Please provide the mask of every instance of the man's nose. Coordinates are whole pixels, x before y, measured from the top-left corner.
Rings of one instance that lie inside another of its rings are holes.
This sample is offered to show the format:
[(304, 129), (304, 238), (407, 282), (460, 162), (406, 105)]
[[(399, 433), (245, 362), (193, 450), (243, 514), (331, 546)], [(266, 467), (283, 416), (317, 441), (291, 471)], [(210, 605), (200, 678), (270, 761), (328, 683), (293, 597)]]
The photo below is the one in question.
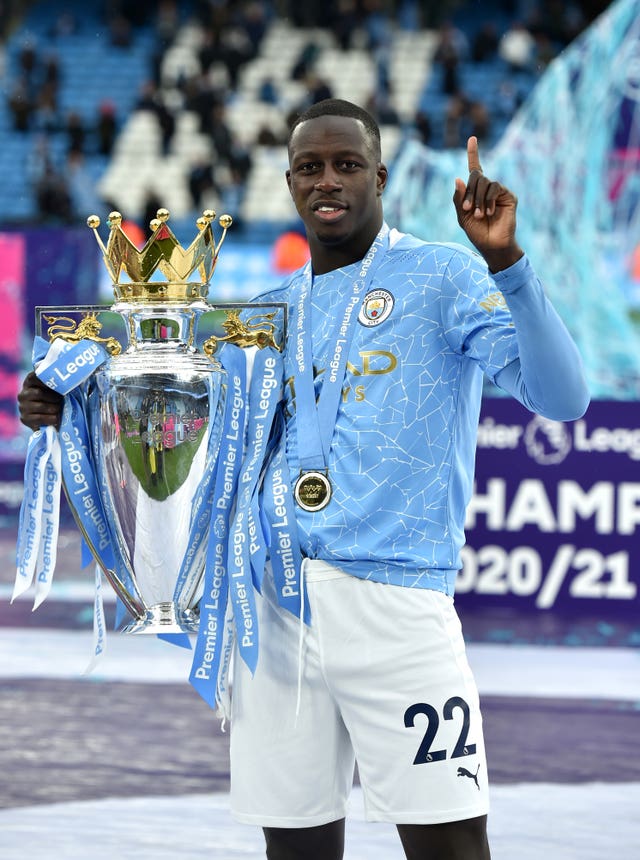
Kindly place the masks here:
[(326, 168), (316, 180), (314, 184), (314, 188), (321, 191), (329, 191), (339, 189), (343, 186), (342, 185), (339, 175), (332, 168)]

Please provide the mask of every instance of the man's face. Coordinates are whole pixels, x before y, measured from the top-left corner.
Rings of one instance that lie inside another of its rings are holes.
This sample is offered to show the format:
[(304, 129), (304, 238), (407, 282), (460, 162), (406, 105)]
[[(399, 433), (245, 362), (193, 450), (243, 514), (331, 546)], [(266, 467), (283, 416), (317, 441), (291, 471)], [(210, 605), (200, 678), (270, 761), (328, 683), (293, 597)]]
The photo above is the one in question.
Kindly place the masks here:
[(325, 116), (305, 121), (295, 129), (289, 147), (289, 169), (286, 175), (288, 185), (298, 212), (304, 223), (311, 243), (315, 240), (321, 245), (333, 246), (351, 242), (358, 244), (364, 240), (366, 248), (376, 235), (382, 220), (381, 198), (387, 179), (387, 168), (380, 163), (374, 144), (362, 123), (354, 118), (335, 116)]

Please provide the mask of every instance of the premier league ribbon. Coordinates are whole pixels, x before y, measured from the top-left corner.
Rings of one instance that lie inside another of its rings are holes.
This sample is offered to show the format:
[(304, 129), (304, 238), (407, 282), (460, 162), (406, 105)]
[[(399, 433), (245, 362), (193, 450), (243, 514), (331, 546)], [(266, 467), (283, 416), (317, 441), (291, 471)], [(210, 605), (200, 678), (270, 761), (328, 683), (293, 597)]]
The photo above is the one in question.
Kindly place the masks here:
[[(128, 575), (112, 535), (104, 510), (101, 489), (96, 482), (90, 447), (83, 384), (110, 356), (98, 342), (87, 340), (71, 343), (57, 338), (51, 344), (37, 336), (34, 341), (33, 358), (37, 376), (49, 387), (65, 396), (59, 434), (51, 426), (37, 431), (30, 438), (25, 465), (25, 497), (21, 508), (17, 555), (17, 571), (13, 599), (29, 587), (29, 578), (33, 554), (32, 548), (38, 537), (40, 547), (36, 565), (36, 589), (34, 609), (44, 600), (50, 590), (55, 564), (58, 535), (60, 490), (64, 480), (68, 500), (85, 542), (103, 569), (112, 569), (126, 584)], [(105, 625), (100, 573), (96, 572), (96, 590), (94, 604), (94, 633), (93, 654), (87, 672), (93, 668), (105, 649)]]
[(35, 581), (34, 612), (47, 597), (51, 588), (57, 557), (57, 537), (59, 529), (60, 494), (56, 489), (59, 485), (61, 470), (61, 453), (59, 445), (55, 445), (55, 435), (49, 457), (46, 461), (44, 469), (44, 494), (42, 508), (42, 527), (39, 553), (36, 565), (37, 575)]
[(72, 391), (88, 379), (90, 375), (108, 359), (109, 354), (100, 343), (85, 339), (73, 344), (57, 337), (51, 344), (37, 336), (34, 342), (34, 361), (37, 361), (36, 374), (44, 384), (63, 395)]
[(70, 396), (65, 399), (59, 436), (64, 455), (62, 462), (62, 471), (68, 499), (79, 527), (94, 555), (105, 569), (116, 569), (116, 564), (109, 524), (103, 508), (100, 488), (96, 480), (91, 455), (88, 430), (81, 398)]
[(278, 350), (271, 347), (265, 347), (256, 353), (249, 394), (249, 411), (247, 449), (239, 480), (239, 487), (235, 514), (230, 528), (229, 541), (229, 582), (231, 603), (234, 611), (238, 648), (241, 657), (253, 674), (257, 665), (259, 642), (251, 558), (256, 552), (261, 556), (264, 538), (255, 506), (254, 495), (258, 490), (276, 408), (281, 396), (282, 376), (282, 357)]
[[(312, 272), (310, 264), (304, 269), (298, 295), (294, 302), (297, 312), (292, 335), (294, 343), (294, 382), (296, 394), (296, 420), (300, 474), (293, 489), (286, 453), (286, 435), (283, 427), (279, 433), (280, 443), (268, 466), (264, 483), (263, 499), (264, 505), (263, 513), (270, 538), (270, 554), (278, 603), (296, 615), (300, 615), (301, 567), (302, 563), (294, 499), (299, 507), (310, 512), (322, 510), (330, 501), (331, 491), (330, 479), (327, 473), (327, 461), (338, 409), (350, 346), (361, 300), (368, 289), (388, 247), (388, 226), (384, 224), (359, 266), (359, 271), (337, 317), (338, 321), (333, 337), (328, 369), (323, 380), (320, 396), (316, 404), (313, 374), (312, 340), (310, 328)], [(304, 620), (309, 621), (308, 602), (304, 600)]]
[(211, 707), (218, 705), (228, 713), (228, 675), (234, 636), (241, 656), (253, 672), (258, 658), (258, 633), (254, 587), (259, 589), (262, 579), (260, 565), (264, 564), (267, 551), (257, 501), (257, 489), (269, 444), (274, 415), (281, 395), (282, 357), (278, 351), (268, 347), (259, 350), (254, 358), (248, 396), (248, 417), (246, 411), (246, 361), (252, 356), (227, 344), (222, 350), (221, 361), (228, 373), (228, 387), (222, 443), (217, 463), (204, 582), (204, 592), (200, 604), (200, 624), (190, 676), (190, 683)]
[(384, 223), (364, 258), (360, 261), (358, 275), (352, 280), (351, 289), (337, 315), (338, 322), (333, 337), (329, 360), (320, 395), (316, 401), (313, 371), (311, 320), (311, 292), (313, 277), (310, 263), (305, 267), (296, 302), (297, 316), (293, 337), (295, 342), (294, 357), (294, 382), (296, 394), (296, 419), (299, 463), (301, 472), (294, 486), (294, 495), (297, 502), (303, 509), (312, 512), (323, 509), (331, 499), (331, 486), (327, 471), (327, 461), (337, 415), (350, 346), (358, 315), (357, 311), (378, 267), (384, 258), (388, 245), (389, 227)]
[(246, 365), (244, 352), (233, 345), (224, 345), (220, 359), (227, 373), (227, 387), (221, 447), (216, 463), (213, 493), (209, 495), (209, 534), (203, 582), (203, 596), (200, 602), (200, 620), (189, 681), (193, 687), (212, 708), (219, 704), (224, 707), (223, 701), (233, 636), (232, 616), (228, 611), (229, 601), (228, 560), (228, 531), (244, 449), (246, 405)]
[(95, 590), (94, 603), (92, 656), (83, 674), (87, 675), (91, 673), (104, 653), (106, 646), (106, 629), (104, 608), (102, 592), (102, 574), (99, 565), (95, 565)]
[[(76, 389), (68, 394), (64, 402), (59, 438), (63, 450), (62, 473), (68, 501), (80, 530), (95, 559), (104, 571), (113, 571), (130, 593), (135, 593), (128, 570), (119, 550), (119, 546), (112, 533), (108, 517), (106, 516), (107, 502), (103, 487), (98, 483), (91, 451), (87, 418), (85, 413), (86, 403), (83, 394)], [(116, 620), (117, 627), (125, 611), (123, 605), (119, 602)]]
[[(72, 467), (62, 459), (59, 436), (52, 426), (34, 432), (29, 441), (25, 465), (25, 493), (20, 512), (16, 560), (16, 577), (12, 600), (28, 589), (36, 577), (36, 592), (34, 609), (45, 599), (50, 588), (55, 565), (59, 523), (59, 504), (62, 476), (69, 467), (77, 474), (77, 460)], [(36, 337), (33, 348), (33, 359), (36, 372), (45, 384), (62, 394), (67, 394), (82, 384), (109, 356), (100, 344), (86, 340), (71, 344), (58, 338), (50, 345), (42, 338)]]
[[(52, 426), (35, 431), (29, 440), (24, 472), (25, 492), (20, 510), (16, 559), (16, 573), (12, 601), (31, 586), (35, 575), (38, 582), (42, 579), (49, 586), (55, 565), (59, 516), (60, 481), (60, 448), (56, 438), (56, 432)], [(36, 595), (35, 609), (47, 594), (42, 592)]]
[[(292, 496), (290, 474), (286, 458), (284, 441), (281, 442), (268, 464), (264, 481), (262, 515), (266, 524), (265, 530), (270, 536), (270, 558), (278, 604), (299, 618), (301, 612), (301, 600), (304, 607), (302, 615), (305, 622), (310, 624), (310, 612), (309, 603), (306, 597), (306, 584), (301, 581), (301, 570), (302, 560), (295, 514), (295, 507)], [(278, 427), (275, 434), (280, 440), (284, 440), (284, 417), (280, 414)]]
[[(138, 595), (127, 565), (121, 553), (119, 544), (111, 528), (112, 514), (111, 503), (104, 477), (101, 481), (93, 462), (92, 450), (98, 450), (98, 439), (101, 429), (99, 422), (92, 422), (92, 447), (89, 446), (88, 425), (89, 425), (87, 412), (92, 408), (80, 391), (74, 391), (69, 393), (69, 398), (74, 398), (75, 408), (70, 416), (63, 411), (61, 429), (79, 433), (83, 437), (82, 449), (85, 459), (85, 468), (90, 480), (93, 481), (102, 503), (102, 523), (99, 528), (100, 535), (107, 531), (110, 537), (110, 552), (108, 557), (104, 558), (104, 540), (96, 542), (96, 536), (92, 534), (91, 523), (88, 530), (83, 527), (82, 518), (71, 499), (70, 502), (74, 515), (83, 535), (83, 546), (87, 547), (92, 558), (97, 560), (102, 566), (103, 571), (112, 570), (129, 594)], [(124, 605), (125, 596), (116, 589), (117, 594), (115, 628), (119, 628), (128, 611), (134, 615), (135, 608)], [(163, 634), (161, 638), (165, 638), (174, 644), (184, 644), (177, 634)]]
[[(191, 516), (189, 534), (186, 548), (174, 588), (174, 600), (179, 606), (183, 592), (190, 592), (193, 581), (197, 581), (201, 567), (197, 560), (207, 552), (207, 543), (204, 538), (209, 530), (212, 512), (214, 487), (221, 458), (225, 456), (224, 446), (229, 437), (229, 423), (231, 419), (229, 400), (229, 392), (227, 392), (224, 409), (222, 442), (218, 442), (219, 436), (214, 432), (210, 434), (203, 475), (198, 485), (197, 491), (191, 501)], [(215, 390), (213, 385), (214, 377), (208, 375), (205, 380), (209, 388), (209, 425), (215, 427), (220, 391)], [(227, 354), (235, 355), (237, 348)], [(237, 373), (234, 366), (232, 373)], [(234, 365), (240, 362), (237, 358)]]
[[(237, 346), (223, 345), (219, 358), (226, 372), (226, 398), (221, 419), (218, 412), (219, 391), (210, 391), (210, 422), (222, 421), (222, 434), (211, 434), (202, 479), (192, 503), (187, 545), (173, 594), (177, 603), (182, 593), (190, 591), (197, 558), (202, 555), (205, 568), (199, 625), (190, 677), (191, 684), (210, 705), (228, 707), (228, 671), (235, 636), (242, 657), (254, 672), (258, 656), (258, 636), (254, 588), (260, 589), (267, 550), (258, 496), (265, 458), (273, 445), (270, 435), (282, 386), (282, 356), (276, 349), (265, 347), (252, 356)], [(57, 543), (58, 511), (55, 502), (62, 483), (87, 547), (98, 562), (94, 619), (94, 651), (88, 672), (106, 648), (101, 569), (112, 574), (132, 593), (137, 593), (108, 520), (109, 496), (94, 466), (90, 430), (99, 433), (99, 422), (89, 421), (87, 393), (83, 383), (109, 356), (99, 344), (90, 341), (72, 345), (58, 340), (50, 345), (38, 337), (34, 346), (34, 360), (39, 378), (65, 396), (59, 434), (50, 427), (39, 431), (31, 438), (24, 477), (28, 487), (22, 507), (15, 596), (25, 590), (38, 575), (42, 582), (36, 597), (42, 601), (50, 585)], [(253, 360), (251, 383), (247, 387), (247, 365)]]

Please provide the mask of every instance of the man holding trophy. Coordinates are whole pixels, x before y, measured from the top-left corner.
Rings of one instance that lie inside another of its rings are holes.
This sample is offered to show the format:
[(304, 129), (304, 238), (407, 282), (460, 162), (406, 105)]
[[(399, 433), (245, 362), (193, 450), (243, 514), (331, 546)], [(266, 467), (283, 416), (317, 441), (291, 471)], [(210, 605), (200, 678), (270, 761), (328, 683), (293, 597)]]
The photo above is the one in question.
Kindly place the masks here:
[[(315, 104), (296, 120), (290, 132), (288, 186), (307, 233), (312, 261), (259, 302), (287, 303), (288, 313), (281, 398), (272, 420), (269, 443), (256, 484), (260, 526), (268, 554), (265, 573), (254, 574), (255, 621), (261, 637), (258, 662), (235, 659), (231, 701), (231, 799), (233, 814), (241, 821), (263, 827), (269, 860), (341, 860), (344, 846), (344, 819), (356, 761), (369, 820), (395, 822), (407, 858), (486, 860), (490, 855), (486, 833), (488, 782), (479, 703), (453, 601), (467, 503), (471, 493), (483, 373), (529, 409), (556, 420), (573, 420), (585, 412), (589, 398), (577, 349), (546, 296), (515, 236), (517, 198), (507, 189), (482, 175), (475, 137), (468, 142), (469, 180), (456, 180), (453, 201), (460, 225), (479, 254), (457, 245), (422, 241), (387, 226), (381, 204), (388, 173), (381, 159), (379, 130), (369, 114), (347, 101), (329, 100)], [(21, 420), (34, 429), (60, 424), (60, 398), (30, 373), (19, 397)]]

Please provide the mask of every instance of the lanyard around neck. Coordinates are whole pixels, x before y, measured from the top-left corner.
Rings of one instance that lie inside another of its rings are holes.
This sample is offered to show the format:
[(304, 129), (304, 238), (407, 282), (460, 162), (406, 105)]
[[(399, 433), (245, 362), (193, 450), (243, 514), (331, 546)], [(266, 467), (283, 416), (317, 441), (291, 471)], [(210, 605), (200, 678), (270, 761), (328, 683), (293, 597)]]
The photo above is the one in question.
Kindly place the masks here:
[(354, 333), (359, 307), (388, 248), (389, 227), (384, 223), (367, 253), (360, 262), (349, 292), (337, 313), (337, 323), (330, 339), (329, 359), (319, 398), (316, 404), (313, 374), (311, 315), (311, 290), (313, 278), (310, 262), (302, 274), (302, 282), (296, 304), (296, 326), (294, 332), (294, 380), (296, 396), (296, 419), (299, 463), (302, 471), (313, 470), (325, 470), (336, 421), (350, 346)]

